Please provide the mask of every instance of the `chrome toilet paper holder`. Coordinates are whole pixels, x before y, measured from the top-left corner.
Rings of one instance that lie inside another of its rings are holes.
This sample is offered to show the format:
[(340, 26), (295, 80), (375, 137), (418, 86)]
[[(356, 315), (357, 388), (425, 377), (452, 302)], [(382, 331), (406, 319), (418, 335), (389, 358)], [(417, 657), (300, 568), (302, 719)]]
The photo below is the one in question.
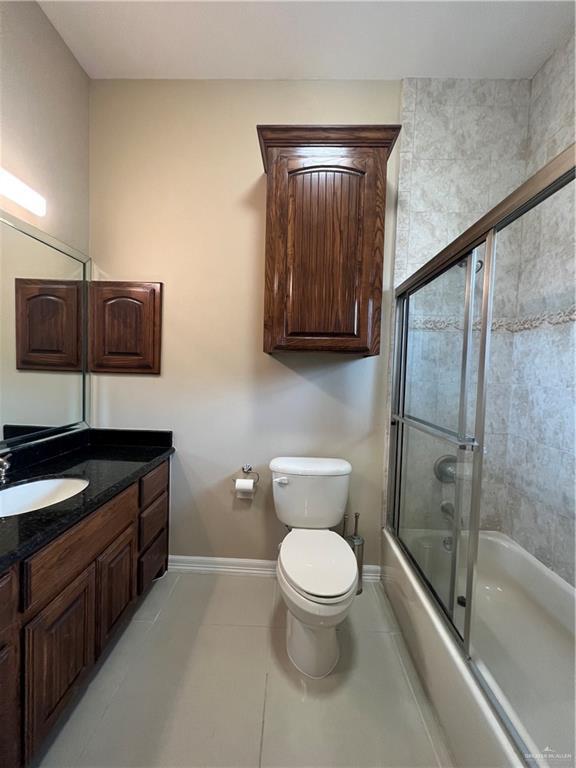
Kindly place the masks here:
[[(256, 487), (260, 480), (260, 476), (258, 472), (254, 470), (252, 465), (246, 462), (241, 468), (242, 473), (246, 476), (255, 476), (254, 481), (254, 487)], [(237, 478), (233, 478), (232, 483), (234, 484)]]

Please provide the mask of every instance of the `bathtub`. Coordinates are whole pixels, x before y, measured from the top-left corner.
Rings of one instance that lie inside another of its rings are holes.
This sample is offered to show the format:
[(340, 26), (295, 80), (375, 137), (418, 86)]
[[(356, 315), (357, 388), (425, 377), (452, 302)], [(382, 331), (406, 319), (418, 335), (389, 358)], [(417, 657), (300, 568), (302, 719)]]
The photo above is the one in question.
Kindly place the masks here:
[[(471, 640), (471, 657), (526, 745), (530, 757), (538, 764), (562, 767), (574, 764), (574, 646), (575, 590), (506, 535), (492, 531), (480, 531)], [(410, 637), (422, 622), (418, 617), (418, 611), (438, 611), (425, 589), (416, 590), (419, 596), (411, 595), (408, 609), (400, 603), (407, 595), (400, 595), (397, 582), (401, 570), (420, 581), (411, 564), (391, 534), (385, 531), (383, 557), (384, 584), (403, 629)], [(413, 530), (404, 532), (403, 540), (415, 554), (425, 574), (443, 598), (447, 599), (450, 581), (451, 553), (446, 547), (446, 531)], [(427, 658), (423, 643), (428, 642), (422, 637), (407, 638), (420, 672), (429, 677), (432, 660)], [(465, 562), (457, 571), (457, 594), (465, 595), (466, 579)], [(445, 661), (462, 654), (448, 632)], [(501, 726), (488, 718), (495, 743), (505, 746)], [(438, 711), (449, 740), (458, 713), (453, 712), (447, 722)], [(464, 608), (457, 606), (453, 621), (462, 633), (464, 623)], [(494, 762), (484, 762), (485, 766), (507, 764), (505, 755), (491, 757)], [(463, 533), (460, 542), (461, 551), (466, 552), (468, 533)], [(472, 759), (472, 765), (490, 758), (480, 756), (482, 749), (480, 744), (478, 760)], [(426, 681), (432, 700), (435, 681)], [(476, 682), (465, 676), (468, 687)], [(460, 743), (455, 753), (466, 748)]]

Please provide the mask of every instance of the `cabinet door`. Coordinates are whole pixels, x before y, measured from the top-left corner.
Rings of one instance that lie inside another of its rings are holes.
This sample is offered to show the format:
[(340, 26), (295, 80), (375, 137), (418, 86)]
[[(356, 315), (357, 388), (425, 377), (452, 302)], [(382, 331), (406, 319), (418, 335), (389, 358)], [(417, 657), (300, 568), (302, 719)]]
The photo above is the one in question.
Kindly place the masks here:
[(82, 283), (78, 281), (61, 281), (25, 279), (17, 278), (15, 282), (16, 328), (16, 364), (18, 369), (79, 371), (82, 367), (81, 338), (81, 311)]
[(272, 162), (269, 172), (268, 195), (265, 316), (265, 351), (284, 350), (322, 350), (376, 355), (379, 350), (385, 194), (385, 153), (379, 149), (355, 148), (328, 148), (322, 155), (275, 149), (269, 152)]
[(160, 374), (161, 317), (162, 307), (162, 284), (113, 281), (99, 281), (90, 283), (90, 314), (89, 367), (92, 372)]
[(20, 681), (19, 640), (17, 626), (0, 631), (0, 765), (4, 768), (16, 768), (19, 764), (21, 733), (20, 728)]
[(24, 629), (25, 661), (25, 738), (26, 760), (28, 761), (44, 738), (94, 662), (95, 644), (95, 566), (91, 565), (38, 614)]
[(101, 652), (110, 636), (129, 605), (136, 598), (137, 550), (137, 537), (136, 527), (133, 523), (121, 536), (98, 557), (96, 562), (97, 576), (97, 655)]

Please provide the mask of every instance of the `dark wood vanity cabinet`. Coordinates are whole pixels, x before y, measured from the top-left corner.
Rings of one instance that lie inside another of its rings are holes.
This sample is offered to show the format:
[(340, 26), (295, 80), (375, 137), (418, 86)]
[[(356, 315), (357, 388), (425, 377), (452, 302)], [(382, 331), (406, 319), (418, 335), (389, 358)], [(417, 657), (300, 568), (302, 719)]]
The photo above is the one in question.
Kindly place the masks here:
[(96, 654), (100, 654), (117, 625), (136, 596), (136, 582), (137, 538), (135, 522), (105, 550), (96, 560), (97, 606), (97, 622), (98, 630), (96, 640)]
[(139, 526), (138, 592), (140, 594), (147, 590), (153, 580), (167, 569), (168, 563), (168, 519), (169, 497), (169, 473), (168, 463), (161, 465), (140, 480), (139, 495), (140, 503)]
[(20, 662), (20, 637), (18, 617), (18, 580), (17, 571), (14, 567), (0, 576), (0, 766), (9, 768), (19, 765), (21, 758), (21, 691)]
[(0, 765), (10, 767), (19, 765), (20, 760), (20, 723), (21, 719), (20, 708), (20, 639), (17, 627), (11, 627), (0, 631)]
[(48, 604), (24, 629), (25, 739), (25, 755), (29, 759), (47, 734), (74, 693), (78, 690), (95, 659), (95, 594), (95, 568), (92, 564)]
[(267, 180), (266, 256), (264, 338), (264, 351), (294, 350), (329, 351), (371, 355), (379, 354), (387, 159), (400, 130), (400, 126), (258, 126), (258, 132)]
[(61, 714), (84, 683), (94, 663), (137, 599), (168, 566), (168, 505), (169, 465), (167, 460), (38, 551), (0, 576), (0, 767), (17, 768), (30, 761)]

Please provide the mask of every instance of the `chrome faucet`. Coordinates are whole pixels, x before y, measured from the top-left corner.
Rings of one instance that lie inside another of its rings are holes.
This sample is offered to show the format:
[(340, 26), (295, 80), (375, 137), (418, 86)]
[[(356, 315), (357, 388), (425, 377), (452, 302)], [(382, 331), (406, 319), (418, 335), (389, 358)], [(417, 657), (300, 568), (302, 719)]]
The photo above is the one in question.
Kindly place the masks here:
[(10, 463), (9, 459), (11, 456), (11, 454), (5, 454), (4, 456), (0, 456), (0, 485), (5, 484), (7, 479), (6, 476), (8, 471), (10, 467)]

